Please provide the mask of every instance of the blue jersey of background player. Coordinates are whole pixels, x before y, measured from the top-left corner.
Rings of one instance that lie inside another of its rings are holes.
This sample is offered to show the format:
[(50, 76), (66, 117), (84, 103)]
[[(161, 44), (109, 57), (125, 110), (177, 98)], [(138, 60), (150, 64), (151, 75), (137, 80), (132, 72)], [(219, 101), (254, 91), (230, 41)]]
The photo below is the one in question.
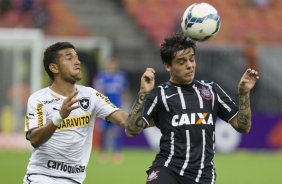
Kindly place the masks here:
[[(94, 86), (97, 90), (101, 92), (110, 99), (112, 103), (114, 103), (117, 107), (121, 108), (123, 104), (122, 105), (124, 94), (126, 93), (128, 86), (128, 81), (126, 73), (120, 70), (119, 69), (119, 64), (116, 59), (112, 58), (107, 65), (104, 71), (98, 73), (94, 80)], [(104, 120), (100, 120), (99, 128), (101, 137), (100, 142), (101, 149), (100, 160), (104, 162), (108, 161), (109, 157), (110, 149), (113, 153), (112, 156), (112, 160), (114, 163), (118, 163), (122, 162), (122, 156), (121, 152), (122, 146), (122, 130), (120, 127), (116, 126), (111, 123)]]

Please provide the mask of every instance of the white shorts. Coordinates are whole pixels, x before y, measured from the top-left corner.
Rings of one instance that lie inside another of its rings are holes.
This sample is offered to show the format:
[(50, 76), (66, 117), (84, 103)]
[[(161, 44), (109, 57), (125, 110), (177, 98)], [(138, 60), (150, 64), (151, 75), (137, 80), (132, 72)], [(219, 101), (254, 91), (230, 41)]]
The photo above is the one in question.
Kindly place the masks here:
[(79, 184), (79, 183), (74, 181), (70, 179), (62, 178), (58, 178), (50, 176), (43, 175), (37, 174), (26, 174), (23, 181), (24, 184)]

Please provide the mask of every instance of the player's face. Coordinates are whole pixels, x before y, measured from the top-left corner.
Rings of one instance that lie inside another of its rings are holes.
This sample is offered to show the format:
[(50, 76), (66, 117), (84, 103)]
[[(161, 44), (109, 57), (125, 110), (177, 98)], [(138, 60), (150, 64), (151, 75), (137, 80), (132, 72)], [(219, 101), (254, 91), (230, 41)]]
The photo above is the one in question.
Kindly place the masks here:
[(64, 80), (71, 83), (74, 83), (80, 80), (81, 80), (81, 74), (80, 61), (78, 58), (78, 56), (75, 50), (71, 48), (67, 48), (59, 51), (59, 59), (58, 64), (59, 76)]
[(193, 49), (192, 48), (188, 48), (188, 49), (178, 51), (172, 61), (172, 63), (171, 65), (165, 64), (165, 68), (169, 73), (170, 71), (170, 81), (176, 84), (190, 84), (194, 80), (196, 67), (195, 54)]

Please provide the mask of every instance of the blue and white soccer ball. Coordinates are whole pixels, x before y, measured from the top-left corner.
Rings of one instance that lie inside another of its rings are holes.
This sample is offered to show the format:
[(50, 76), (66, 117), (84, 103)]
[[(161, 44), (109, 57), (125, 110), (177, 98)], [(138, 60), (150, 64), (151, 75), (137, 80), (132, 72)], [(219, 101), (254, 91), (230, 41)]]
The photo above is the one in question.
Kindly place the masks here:
[(198, 41), (205, 41), (216, 35), (219, 32), (221, 21), (217, 11), (213, 6), (207, 3), (195, 3), (191, 5), (185, 10), (185, 11), (182, 17), (181, 27), (183, 32), (189, 37), (193, 40)]

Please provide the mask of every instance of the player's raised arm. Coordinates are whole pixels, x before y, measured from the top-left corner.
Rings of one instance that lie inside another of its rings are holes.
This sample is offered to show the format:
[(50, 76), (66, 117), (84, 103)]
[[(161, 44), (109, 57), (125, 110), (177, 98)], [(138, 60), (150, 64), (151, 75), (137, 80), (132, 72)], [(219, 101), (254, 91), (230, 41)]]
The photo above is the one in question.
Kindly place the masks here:
[(257, 80), (259, 79), (259, 76), (257, 71), (251, 69), (247, 69), (245, 73), (243, 75), (240, 81), (238, 86), (239, 100), (239, 107), (238, 114), (231, 120), (230, 121), (231, 125), (238, 131), (243, 133), (247, 133), (250, 131), (251, 125), (251, 116), (250, 97), (250, 92), (255, 85)]
[(142, 111), (146, 97), (150, 91), (154, 88), (155, 82), (155, 70), (152, 68), (147, 68), (145, 72), (143, 74), (141, 78), (140, 91), (139, 91), (137, 99), (135, 101), (129, 114), (128, 121), (126, 127), (126, 134), (129, 136), (135, 136), (140, 133), (143, 129), (149, 126), (153, 126), (153, 123), (150, 122), (148, 123), (145, 122), (142, 117)]

